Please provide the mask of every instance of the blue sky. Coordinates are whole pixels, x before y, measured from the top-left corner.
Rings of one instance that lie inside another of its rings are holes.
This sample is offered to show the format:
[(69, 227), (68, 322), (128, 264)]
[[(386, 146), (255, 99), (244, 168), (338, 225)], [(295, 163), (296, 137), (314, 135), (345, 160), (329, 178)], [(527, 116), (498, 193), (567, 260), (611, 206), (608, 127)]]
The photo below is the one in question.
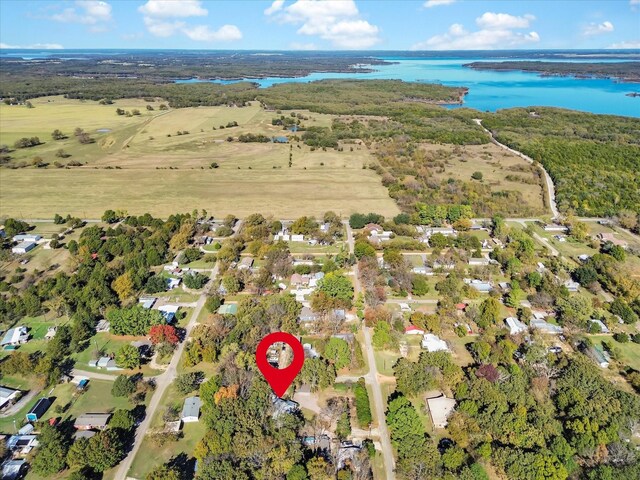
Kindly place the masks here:
[(373, 49), (384, 50), (505, 49), (640, 48), (640, 0), (515, 0), (491, 1), (469, 0), (290, 0), (262, 1), (246, 0), (226, 1), (174, 0), (63, 0), (44, 1), (28, 0), (0, 0), (0, 46), (4, 48), (119, 48), (250, 49), (284, 50), (293, 49)]

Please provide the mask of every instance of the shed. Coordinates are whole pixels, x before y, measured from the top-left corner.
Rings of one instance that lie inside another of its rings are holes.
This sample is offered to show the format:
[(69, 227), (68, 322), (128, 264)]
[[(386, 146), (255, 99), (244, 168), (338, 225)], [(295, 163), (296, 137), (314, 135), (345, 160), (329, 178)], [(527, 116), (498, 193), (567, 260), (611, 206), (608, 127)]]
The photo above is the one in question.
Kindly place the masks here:
[(13, 247), (12, 248), (12, 253), (20, 254), (24, 254), (35, 248), (37, 244), (34, 242), (26, 241), (24, 241)]
[(38, 400), (34, 406), (30, 409), (26, 415), (26, 419), (31, 422), (35, 422), (41, 419), (42, 415), (47, 411), (51, 404), (50, 400), (44, 396)]
[(201, 400), (198, 396), (186, 397), (182, 411), (181, 418), (184, 423), (192, 422), (196, 422), (199, 420), (199, 416), (201, 404)]

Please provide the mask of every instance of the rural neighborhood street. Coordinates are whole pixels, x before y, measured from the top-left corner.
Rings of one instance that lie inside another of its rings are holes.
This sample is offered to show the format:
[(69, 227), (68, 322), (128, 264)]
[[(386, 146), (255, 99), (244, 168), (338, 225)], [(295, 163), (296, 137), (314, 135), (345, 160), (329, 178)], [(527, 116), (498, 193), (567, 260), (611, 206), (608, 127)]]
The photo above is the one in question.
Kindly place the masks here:
[[(386, 423), (385, 410), (380, 383), (378, 380), (378, 375), (371, 338), (370, 329), (363, 325), (363, 334), (365, 342), (365, 346), (369, 368), (369, 373), (364, 376), (366, 383), (370, 385), (373, 393), (374, 408), (377, 419), (380, 441), (385, 471), (385, 479), (390, 480), (395, 479), (393, 450), (391, 444), (389, 434)], [(358, 273), (358, 266), (356, 262), (353, 268), (354, 272), (354, 295), (357, 300), (361, 290)], [(347, 238), (350, 253), (353, 254), (355, 245), (352, 231), (348, 222), (346, 222)]]
[[(172, 357), (170, 364), (164, 373), (155, 377), (156, 387), (146, 412), (145, 418), (137, 428), (133, 447), (125, 459), (119, 465), (115, 475), (115, 480), (124, 480), (128, 478), (127, 474), (149, 428), (151, 421), (168, 386), (174, 381), (177, 376), (177, 368), (187, 342), (207, 299), (207, 295), (218, 273), (218, 263), (212, 269), (209, 281), (205, 286), (192, 314), (189, 322), (186, 327), (185, 332), (184, 341), (179, 344)], [(242, 225), (242, 221), (238, 221), (235, 227), (234, 236), (240, 231)]]

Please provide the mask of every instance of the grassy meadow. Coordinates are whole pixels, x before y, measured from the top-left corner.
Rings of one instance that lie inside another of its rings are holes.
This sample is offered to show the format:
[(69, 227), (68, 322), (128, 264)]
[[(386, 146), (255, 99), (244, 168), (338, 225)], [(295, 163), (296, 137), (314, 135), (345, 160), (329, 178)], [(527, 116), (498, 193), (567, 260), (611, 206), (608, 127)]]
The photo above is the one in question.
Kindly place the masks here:
[[(55, 213), (78, 215), (85, 218), (97, 218), (108, 208), (161, 216), (202, 207), (217, 215), (232, 213), (241, 216), (258, 211), (288, 218), (303, 214), (319, 215), (328, 210), (347, 215), (355, 211), (375, 211), (391, 216), (399, 211), (374, 171), (362, 168), (374, 160), (367, 146), (346, 145), (343, 152), (314, 150), (296, 141), (289, 144), (228, 142), (226, 137), (248, 133), (278, 136), (285, 134), (281, 127), (271, 125), (271, 120), (281, 114), (262, 110), (257, 103), (247, 107), (204, 107), (158, 111), (159, 102), (150, 103), (155, 109), (147, 112), (144, 100), (120, 100), (111, 105), (53, 97), (32, 100), (35, 108), (0, 105), (0, 144), (12, 145), (18, 138), (36, 136), (45, 144), (12, 151), (10, 165), (26, 163), (26, 168), (3, 168), (0, 174), (0, 215), (11, 215), (26, 218), (49, 218)], [(334, 116), (298, 111), (309, 119), (302, 122), (308, 126), (329, 126)], [(93, 144), (81, 145), (72, 133), (76, 127), (81, 127), (97, 141)], [(141, 115), (129, 117), (115, 115), (116, 108), (140, 110)], [(56, 127), (69, 137), (59, 141), (53, 141), (50, 134)], [(82, 162), (82, 167), (57, 168), (52, 164), (57, 161), (64, 166), (73, 161)], [(36, 155), (49, 165), (45, 168), (30, 166)], [(54, 156), (60, 148), (71, 156), (65, 159)], [(239, 127), (219, 128), (235, 121)], [(209, 168), (214, 161), (219, 168)], [(288, 166), (291, 152), (292, 166)]]

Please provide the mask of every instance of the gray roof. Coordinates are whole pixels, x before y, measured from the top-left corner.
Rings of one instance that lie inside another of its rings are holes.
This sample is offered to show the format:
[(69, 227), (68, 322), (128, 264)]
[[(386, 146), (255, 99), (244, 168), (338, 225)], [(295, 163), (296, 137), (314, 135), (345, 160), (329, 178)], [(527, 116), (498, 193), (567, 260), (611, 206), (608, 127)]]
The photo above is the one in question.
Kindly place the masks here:
[(81, 415), (75, 420), (74, 425), (76, 428), (81, 427), (102, 427), (106, 426), (111, 416), (111, 413), (87, 413)]
[(198, 418), (201, 405), (201, 400), (197, 395), (192, 397), (187, 397), (185, 400), (181, 416), (182, 418), (189, 417), (194, 417)]
[(18, 391), (18, 390), (13, 389), (6, 387), (0, 386), (0, 397), (7, 398), (14, 394), (14, 393)]
[(73, 438), (77, 440), (78, 439), (83, 438), (88, 439), (96, 435), (98, 433), (97, 432), (90, 430), (79, 430), (74, 433)]
[(21, 459), (22, 460), (9, 460), (2, 464), (2, 478), (6, 480), (11, 480), (19, 478), (19, 476), (23, 468), (25, 467), (26, 461)]

